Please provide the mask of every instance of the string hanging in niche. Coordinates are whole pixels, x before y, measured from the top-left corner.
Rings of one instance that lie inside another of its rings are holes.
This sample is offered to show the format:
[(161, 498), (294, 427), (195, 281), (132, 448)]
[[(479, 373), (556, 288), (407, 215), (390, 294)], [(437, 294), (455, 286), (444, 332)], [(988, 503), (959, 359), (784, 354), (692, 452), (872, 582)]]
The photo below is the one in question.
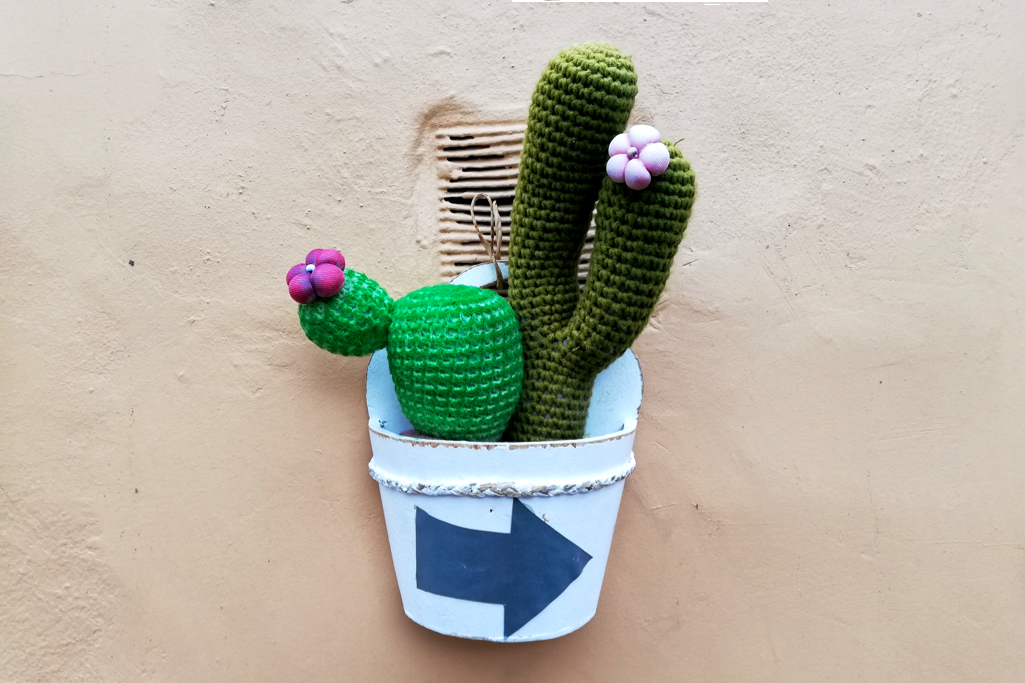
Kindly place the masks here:
[[(503, 277), (499, 263), (501, 256), (502, 239), (501, 218), (496, 203), (488, 194), (478, 193), (473, 198), (470, 205), (471, 217), (473, 225), (481, 244), (494, 266), (496, 277), (496, 288), (499, 293), (503, 293), (507, 291), (506, 283)], [(477, 201), (481, 197), (485, 198), (489, 205), (490, 211), (490, 238), (486, 238), (478, 226), (475, 212)]]

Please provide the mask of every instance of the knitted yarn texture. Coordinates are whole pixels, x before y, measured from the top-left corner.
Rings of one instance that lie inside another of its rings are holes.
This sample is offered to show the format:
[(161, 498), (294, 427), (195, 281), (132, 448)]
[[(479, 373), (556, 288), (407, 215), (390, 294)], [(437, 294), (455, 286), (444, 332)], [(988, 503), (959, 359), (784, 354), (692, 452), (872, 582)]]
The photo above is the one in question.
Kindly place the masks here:
[[(632, 61), (610, 45), (586, 44), (565, 49), (544, 69), (532, 99), (513, 209), (509, 261), (509, 301), (519, 319), (524, 351), (523, 393), (505, 436), (514, 441), (582, 439), (595, 376), (628, 349), (647, 323), (668, 279), (672, 262), (686, 228), (694, 198), (696, 178), (688, 163), (670, 142), (670, 167), (644, 190), (632, 190), (606, 177), (609, 142), (626, 127), (637, 89)], [(581, 295), (576, 268), (597, 199), (596, 234), (587, 283)]]
[(377, 282), (360, 272), (346, 269), (344, 284), (341, 291), (335, 296), (299, 306), (299, 316), (301, 325), (308, 338), (316, 345), (332, 353), (348, 356), (367, 356), (386, 346), (393, 302), (390, 296)]
[(445, 439), (485, 441), (499, 439), (522, 393), (523, 361), (521, 337), (514, 311), (496, 292), (462, 285), (440, 285), (418, 289), (395, 302), (377, 282), (360, 272), (346, 269), (343, 289), (335, 296), (299, 305), (299, 320), (308, 338), (318, 346), (333, 353), (349, 356), (365, 356), (385, 347), (388, 351), (389, 366), (401, 409), (419, 433)]
[(420, 289), (398, 300), (393, 311), (388, 347), (389, 367), (403, 413), (419, 432), (447, 439), (478, 441), (495, 441), (501, 436), (520, 398), (523, 372), (523, 358), (520, 331), (512, 308), (496, 292), (463, 285), (443, 284)]

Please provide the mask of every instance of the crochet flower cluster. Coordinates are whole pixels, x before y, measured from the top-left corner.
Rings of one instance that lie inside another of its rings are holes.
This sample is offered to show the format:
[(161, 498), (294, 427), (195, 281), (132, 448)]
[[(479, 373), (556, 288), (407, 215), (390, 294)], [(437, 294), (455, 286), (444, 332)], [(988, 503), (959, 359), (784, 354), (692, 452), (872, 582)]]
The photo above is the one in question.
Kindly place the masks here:
[(285, 276), (291, 298), (299, 303), (308, 304), (320, 298), (326, 298), (336, 295), (343, 287), (345, 280), (344, 270), (346, 261), (341, 253), (333, 249), (314, 249), (308, 254), (304, 263), (293, 266)]

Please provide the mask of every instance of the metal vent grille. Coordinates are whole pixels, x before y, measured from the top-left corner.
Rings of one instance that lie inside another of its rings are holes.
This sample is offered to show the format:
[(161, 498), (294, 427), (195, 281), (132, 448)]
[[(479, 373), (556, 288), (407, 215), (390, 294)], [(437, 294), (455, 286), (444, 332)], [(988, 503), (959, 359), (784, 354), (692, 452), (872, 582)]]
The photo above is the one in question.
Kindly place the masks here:
[[(471, 267), (490, 261), (474, 230), (470, 214), (470, 203), (477, 193), (487, 194), (496, 202), (500, 216), (503, 239), (502, 253), (504, 258), (508, 254), (510, 219), (526, 125), (521, 123), (449, 127), (436, 131), (436, 144), (440, 197), (439, 220), (440, 232), (441, 278), (447, 281)], [(581, 288), (586, 280), (594, 238), (594, 225), (592, 221), (584, 247), (578, 272)], [(479, 201), (477, 211), (478, 224), (486, 235), (489, 227), (487, 205)]]

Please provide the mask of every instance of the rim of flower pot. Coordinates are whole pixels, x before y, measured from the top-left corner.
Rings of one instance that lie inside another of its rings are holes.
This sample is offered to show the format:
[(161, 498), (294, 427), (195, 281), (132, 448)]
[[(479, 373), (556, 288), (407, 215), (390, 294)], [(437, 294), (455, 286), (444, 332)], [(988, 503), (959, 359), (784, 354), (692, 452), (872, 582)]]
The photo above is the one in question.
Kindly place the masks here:
[(448, 447), (460, 447), (492, 449), (519, 450), (534, 448), (549, 448), (572, 447), (620, 440), (636, 432), (637, 420), (629, 420), (619, 430), (602, 435), (584, 437), (580, 439), (517, 442), (503, 441), (468, 441), (437, 439), (432, 437), (405, 436), (394, 432), (380, 425), (380, 420), (372, 418), (369, 421), (369, 430), (381, 437), (407, 443), (415, 447), (434, 448), (440, 445)]

